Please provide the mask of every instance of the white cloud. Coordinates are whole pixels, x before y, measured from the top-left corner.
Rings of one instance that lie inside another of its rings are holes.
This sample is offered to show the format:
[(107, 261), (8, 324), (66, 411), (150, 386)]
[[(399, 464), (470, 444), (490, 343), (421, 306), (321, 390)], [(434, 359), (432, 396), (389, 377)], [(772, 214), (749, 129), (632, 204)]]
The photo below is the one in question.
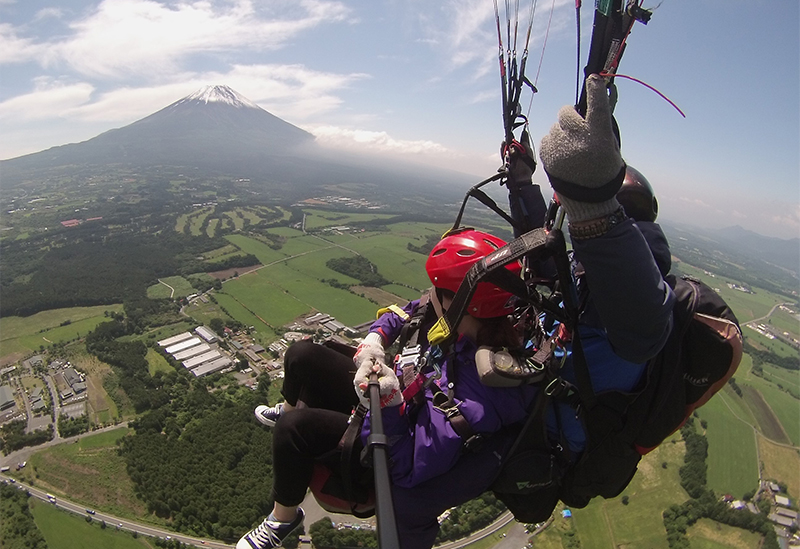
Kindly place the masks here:
[[(256, 4), (251, 0), (237, 0), (227, 3), (200, 1), (169, 4), (151, 0), (104, 0), (88, 15), (70, 22), (71, 35), (45, 44), (36, 44), (31, 39), (17, 38), (12, 27), (0, 30), (0, 51), (5, 51), (0, 61), (5, 62), (17, 61), (17, 56), (6, 51), (9, 47), (15, 52), (24, 52), (26, 60), (35, 55), (41, 64), (48, 66), (65, 65), (84, 75), (112, 79), (146, 78), (151, 80), (173, 74), (191, 55), (223, 53), (235, 50), (263, 51), (282, 47), (299, 33), (320, 25), (345, 20), (351, 11), (339, 2), (315, 0), (292, 2), (280, 1)], [(57, 10), (46, 12), (51, 16), (57, 15)]]
[(402, 140), (391, 137), (387, 132), (345, 128), (333, 126), (308, 126), (304, 128), (315, 135), (319, 143), (323, 145), (355, 150), (363, 153), (367, 149), (391, 153), (438, 156), (444, 154), (451, 156), (455, 153), (439, 143), (427, 140)]
[(37, 58), (43, 55), (46, 49), (45, 45), (37, 44), (32, 40), (18, 36), (17, 31), (12, 25), (5, 23), (0, 23), (0, 65), (13, 63), (18, 64), (27, 62)]
[(0, 119), (6, 121), (10, 119), (19, 121), (65, 117), (69, 117), (69, 113), (90, 101), (94, 87), (87, 83), (65, 84), (46, 77), (41, 77), (34, 80), (35, 87), (32, 92), (14, 97), (0, 103)]
[(123, 87), (100, 92), (91, 84), (83, 82), (69, 84), (46, 77), (36, 78), (34, 91), (0, 102), (0, 119), (7, 121), (59, 118), (85, 122), (107, 122), (111, 124), (125, 125), (154, 112), (209, 84), (226, 84), (272, 113), (292, 123), (314, 118), (339, 107), (344, 101), (336, 94), (353, 82), (368, 77), (363, 74), (337, 74), (311, 70), (302, 65), (236, 65), (226, 72), (186, 73), (176, 74), (170, 81), (151, 86)]
[(62, 9), (50, 7), (51, 8), (44, 8), (38, 11), (35, 15), (34, 20), (37, 21), (49, 18), (60, 19), (64, 13)]

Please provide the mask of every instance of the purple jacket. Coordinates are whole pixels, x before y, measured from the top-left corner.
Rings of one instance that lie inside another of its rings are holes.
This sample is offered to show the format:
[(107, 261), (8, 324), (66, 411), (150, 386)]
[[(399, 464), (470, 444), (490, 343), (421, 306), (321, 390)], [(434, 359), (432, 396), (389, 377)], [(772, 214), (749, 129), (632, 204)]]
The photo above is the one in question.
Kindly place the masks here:
[[(630, 391), (638, 384), (648, 359), (658, 352), (669, 334), (674, 297), (662, 278), (646, 240), (637, 226), (629, 221), (619, 225), (605, 236), (575, 244), (575, 255), (586, 270), (586, 281), (593, 296), (602, 295), (591, 300), (579, 327), (595, 393), (612, 390)], [(461, 440), (442, 411), (433, 406), (431, 389), (426, 389), (423, 405), (404, 405), (383, 409), (384, 431), (389, 438), (392, 482), (397, 486), (409, 488), (449, 471), (463, 454)], [(454, 364), (458, 373), (454, 399), (475, 433), (490, 434), (524, 419), (539, 390), (531, 385), (509, 388), (487, 387), (479, 381), (474, 359), (476, 348), (475, 343), (462, 335), (454, 345), (454, 354), (442, 365), (442, 378), (436, 381), (445, 392)], [(557, 441), (562, 435), (572, 450), (578, 452), (584, 448), (585, 436), (573, 410), (563, 403), (549, 407), (548, 430)], [(387, 345), (399, 337), (404, 321), (395, 313), (386, 313), (373, 324), (370, 331), (382, 334)], [(573, 378), (569, 356), (561, 375), (567, 379)], [(427, 348), (427, 326), (422, 326), (419, 339), (423, 348)], [(414, 300), (403, 309), (410, 315), (420, 303)], [(362, 440), (366, 443), (370, 424), (366, 421), (362, 430)]]

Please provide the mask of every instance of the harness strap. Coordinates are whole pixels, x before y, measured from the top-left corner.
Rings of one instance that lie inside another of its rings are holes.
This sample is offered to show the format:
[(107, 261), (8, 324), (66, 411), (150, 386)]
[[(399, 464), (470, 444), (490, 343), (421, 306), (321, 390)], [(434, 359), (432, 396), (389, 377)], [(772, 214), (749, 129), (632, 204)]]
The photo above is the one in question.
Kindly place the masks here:
[(363, 404), (359, 403), (355, 409), (348, 422), (348, 426), (338, 444), (338, 448), (341, 452), (341, 465), (340, 470), (345, 494), (345, 498), (351, 505), (351, 512), (355, 513), (357, 504), (355, 500), (353, 489), (354, 446), (360, 435), (361, 429), (368, 410)]

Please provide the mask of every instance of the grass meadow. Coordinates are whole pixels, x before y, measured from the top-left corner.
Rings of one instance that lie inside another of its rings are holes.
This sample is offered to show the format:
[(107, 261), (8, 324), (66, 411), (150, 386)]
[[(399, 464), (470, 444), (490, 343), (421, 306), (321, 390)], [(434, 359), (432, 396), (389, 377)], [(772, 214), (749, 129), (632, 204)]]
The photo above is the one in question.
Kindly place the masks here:
[(31, 498), (30, 504), (31, 511), (37, 526), (44, 537), (49, 549), (82, 549), (91, 548), (114, 549), (138, 549), (155, 547), (143, 536), (134, 539), (130, 532), (121, 531), (109, 525), (105, 528), (101, 528), (100, 521), (94, 521), (87, 523), (85, 519), (79, 516), (57, 508), (45, 502)]
[(93, 507), (124, 518), (153, 520), (142, 502), (135, 496), (133, 485), (127, 474), (125, 461), (117, 453), (116, 441), (130, 432), (126, 426), (121, 428), (81, 438), (74, 443), (62, 444), (34, 453), (29, 460), (29, 465), (36, 473), (36, 486), (58, 496), (67, 496), (70, 500), (80, 504)]
[(337, 212), (313, 209), (304, 210), (305, 216), (305, 229), (310, 230), (317, 229), (322, 227), (343, 226), (357, 222), (361, 222), (370, 221), (378, 219), (389, 219), (393, 217), (393, 214), (357, 213), (341, 212)]
[(105, 306), (82, 307), (48, 310), (26, 317), (8, 317), (0, 318), (0, 358), (9, 355), (16, 355), (20, 358), (38, 351), (42, 345), (46, 347), (53, 343), (64, 342), (84, 336), (102, 322), (108, 320), (104, 313), (122, 312), (122, 305), (107, 305)]
[(786, 343), (777, 339), (770, 339), (754, 330), (748, 327), (743, 327), (743, 333), (746, 341), (758, 349), (765, 349), (772, 352), (782, 357), (786, 357), (797, 356), (798, 350)]
[[(667, 549), (666, 533), (663, 526), (662, 513), (670, 505), (683, 503), (688, 497), (684, 490), (680, 487), (678, 469), (683, 464), (684, 446), (678, 437), (673, 437), (642, 459), (634, 479), (619, 497), (606, 500), (598, 497), (583, 509), (573, 509), (572, 512), (582, 549), (606, 549), (610, 547), (625, 547), (629, 549)], [(622, 504), (622, 497), (628, 495), (629, 505)]]
[[(725, 393), (714, 397), (705, 405), (698, 410), (699, 417), (707, 422), (706, 436), (709, 444), (707, 463), (708, 467), (708, 486), (718, 494), (730, 494), (737, 498), (758, 487), (758, 463), (755, 433), (750, 425), (736, 418), (726, 403), (730, 397)], [(733, 393), (733, 398), (739, 398)]]
[(169, 298), (178, 299), (192, 294), (196, 292), (190, 282), (181, 276), (173, 276), (160, 279), (160, 282), (147, 288), (147, 297), (153, 299)]
[(687, 530), (691, 540), (691, 549), (751, 549), (760, 547), (762, 539), (761, 535), (739, 528), (729, 526), (707, 519), (701, 519)]
[[(745, 393), (744, 403), (749, 411), (751, 423), (758, 426), (764, 435), (778, 442), (800, 445), (800, 401), (791, 394), (792, 390), (798, 391), (797, 386), (790, 382), (797, 379), (800, 373), (775, 367), (770, 365), (764, 365), (765, 378), (755, 375), (752, 370), (752, 359), (745, 354), (735, 377), (736, 381)], [(788, 379), (784, 390), (777, 386), (778, 379)]]
[(156, 350), (150, 347), (147, 352), (146, 358), (150, 375), (152, 376), (159, 371), (166, 373), (174, 371), (173, 367), (169, 364), (164, 356)]
[(762, 364), (762, 375), (764, 380), (772, 384), (779, 389), (784, 390), (790, 394), (796, 399), (800, 399), (800, 371), (796, 370), (788, 370), (776, 367), (769, 364)]
[(271, 327), (252, 312), (229, 294), (221, 293), (216, 293), (216, 299), (219, 305), (227, 310), (231, 316), (248, 326), (253, 326), (256, 332), (255, 339), (262, 344), (267, 344), (278, 338), (277, 334)]
[(789, 495), (794, 502), (800, 497), (800, 454), (796, 448), (777, 444), (759, 435), (759, 454), (763, 467), (763, 476), (768, 479), (779, 480), (786, 483)]

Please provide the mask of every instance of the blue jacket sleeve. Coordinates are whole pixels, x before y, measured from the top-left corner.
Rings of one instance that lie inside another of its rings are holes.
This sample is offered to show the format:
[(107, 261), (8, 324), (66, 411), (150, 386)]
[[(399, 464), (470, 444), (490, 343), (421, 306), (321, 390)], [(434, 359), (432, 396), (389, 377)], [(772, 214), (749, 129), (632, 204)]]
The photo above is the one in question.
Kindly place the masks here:
[(664, 344), (671, 330), (672, 312), (675, 298), (670, 287), (664, 281), (646, 240), (633, 220), (626, 220), (601, 237), (573, 242), (575, 257), (583, 266), (591, 300), (590, 305), (596, 312), (614, 350), (621, 358), (636, 363), (644, 362), (657, 354)]

